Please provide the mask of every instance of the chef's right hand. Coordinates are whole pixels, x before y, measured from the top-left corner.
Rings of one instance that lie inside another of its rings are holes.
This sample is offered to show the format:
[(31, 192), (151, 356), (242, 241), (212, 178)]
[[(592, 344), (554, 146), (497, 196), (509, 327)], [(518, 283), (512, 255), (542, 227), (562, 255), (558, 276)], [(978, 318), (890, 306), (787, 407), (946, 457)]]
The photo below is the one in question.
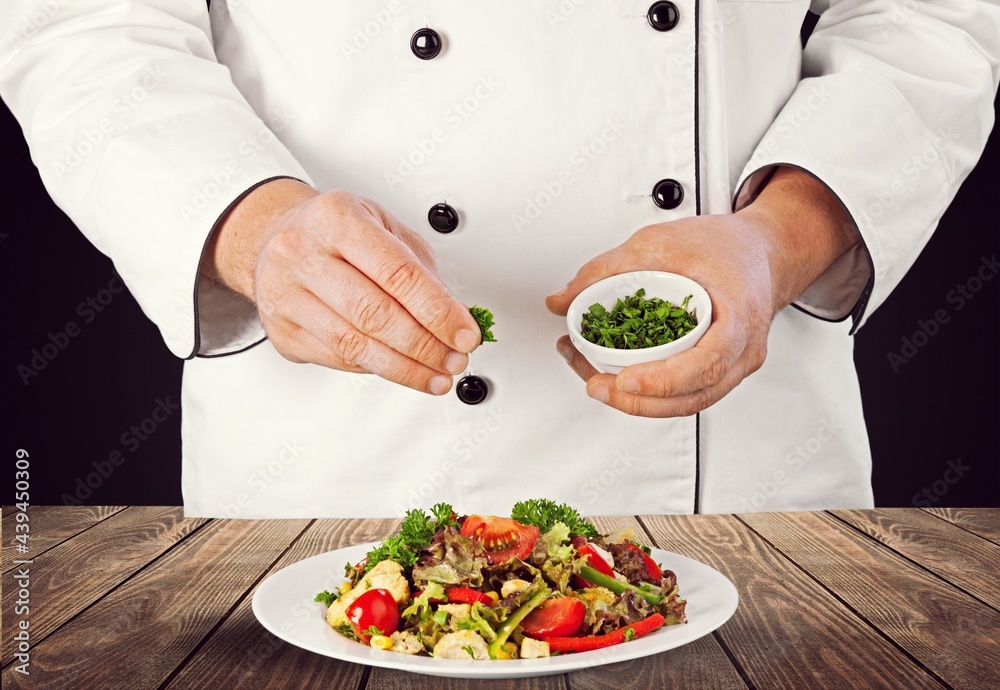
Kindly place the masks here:
[(249, 298), (256, 304), (263, 326), (275, 349), (289, 361), (314, 363), (343, 371), (370, 373), (423, 392), (441, 396), (451, 388), (453, 375), (466, 369), (469, 353), (482, 341), (479, 327), (465, 306), (454, 298), (440, 280), (430, 245), (374, 202), (344, 191), (319, 192), (304, 183), (283, 178), (260, 186), (239, 202), (222, 223), (208, 245), (203, 275)]

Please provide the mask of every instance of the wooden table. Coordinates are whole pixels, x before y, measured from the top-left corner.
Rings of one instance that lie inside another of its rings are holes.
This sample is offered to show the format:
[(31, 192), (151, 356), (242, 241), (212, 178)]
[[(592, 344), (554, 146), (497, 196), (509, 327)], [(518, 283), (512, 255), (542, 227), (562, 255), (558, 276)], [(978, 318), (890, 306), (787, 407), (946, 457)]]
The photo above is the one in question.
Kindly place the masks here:
[[(256, 621), (249, 606), (254, 589), (266, 575), (308, 556), (349, 545), (378, 540), (398, 524), (391, 520), (292, 520), (258, 521), (185, 519), (177, 507), (29, 507), (29, 553), (17, 554), (13, 547), (15, 511), (3, 509), (3, 688), (222, 688), (536, 688), (585, 689), (610, 688), (893, 688), (1000, 688), (1000, 509), (908, 509), (716, 516), (642, 516), (595, 519), (602, 531), (631, 524), (647, 543), (689, 556), (717, 568), (734, 582), (742, 599), (735, 616), (715, 633), (694, 643), (650, 658), (561, 675), (514, 681), (473, 682), (426, 677), (345, 663), (297, 649), (268, 634)], [(14, 646), (17, 558), (30, 558), (30, 677), (15, 672)]]

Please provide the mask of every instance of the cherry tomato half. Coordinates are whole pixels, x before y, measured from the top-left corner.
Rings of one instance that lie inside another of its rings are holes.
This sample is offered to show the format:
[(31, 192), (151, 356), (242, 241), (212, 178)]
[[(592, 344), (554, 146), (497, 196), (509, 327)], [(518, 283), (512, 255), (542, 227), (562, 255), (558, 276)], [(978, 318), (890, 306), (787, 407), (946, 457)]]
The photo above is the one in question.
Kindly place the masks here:
[(382, 635), (390, 635), (398, 629), (399, 621), (399, 612), (397, 604), (390, 592), (384, 589), (378, 588), (365, 592), (349, 605), (347, 612), (347, 617), (354, 632), (362, 643), (368, 644), (370, 640), (369, 632), (373, 625)]
[(526, 636), (538, 639), (545, 639), (551, 637), (566, 637), (571, 636), (578, 632), (582, 625), (586, 612), (586, 605), (578, 599), (571, 597), (548, 599), (535, 609), (529, 613), (521, 623), (522, 630)]
[(525, 560), (529, 557), (540, 534), (538, 527), (523, 525), (512, 519), (493, 516), (486, 517), (478, 515), (470, 515), (462, 525), (461, 534), (481, 542), (486, 549), (488, 562), (493, 565), (505, 562), (515, 557)]
[[(585, 537), (577, 536), (570, 541), (580, 554), (587, 557), (587, 564), (602, 574), (612, 577), (614, 576), (612, 566), (608, 562)], [(592, 586), (580, 577), (574, 574), (572, 581), (574, 588), (579, 589), (583, 589)]]
[(654, 579), (658, 581), (661, 579), (662, 575), (661, 569), (652, 558), (650, 555), (646, 554), (644, 550), (639, 546), (631, 542), (626, 542), (625, 546), (629, 549), (639, 553), (642, 557), (645, 566), (647, 570)]

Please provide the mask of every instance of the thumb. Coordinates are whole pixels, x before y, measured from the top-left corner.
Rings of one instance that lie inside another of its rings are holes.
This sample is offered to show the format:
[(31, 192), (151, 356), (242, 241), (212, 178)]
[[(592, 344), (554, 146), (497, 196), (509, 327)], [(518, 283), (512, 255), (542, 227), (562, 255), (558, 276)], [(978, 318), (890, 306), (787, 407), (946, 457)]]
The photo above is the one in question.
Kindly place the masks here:
[(565, 315), (572, 301), (585, 289), (596, 282), (605, 278), (634, 270), (637, 268), (634, 264), (627, 261), (626, 253), (616, 248), (593, 259), (584, 265), (566, 286), (552, 293), (546, 297), (546, 307), (553, 313), (557, 315)]

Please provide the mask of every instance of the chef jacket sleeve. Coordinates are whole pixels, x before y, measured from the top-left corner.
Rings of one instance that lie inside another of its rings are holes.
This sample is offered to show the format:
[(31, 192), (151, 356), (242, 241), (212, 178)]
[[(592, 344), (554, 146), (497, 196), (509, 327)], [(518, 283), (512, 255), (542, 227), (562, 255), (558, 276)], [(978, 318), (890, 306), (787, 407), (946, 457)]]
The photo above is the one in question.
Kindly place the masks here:
[(205, 0), (4, 0), (0, 6), (0, 25), (7, 31), (0, 41), (0, 94), (20, 122), (42, 180), (54, 200), (99, 250), (108, 255), (146, 314), (157, 324), (170, 351), (181, 357), (238, 351), (260, 340), (264, 334), (252, 304), (228, 290), (207, 283), (199, 288), (199, 268), (207, 238), (228, 207), (252, 187), (271, 178), (285, 176), (310, 181), (302, 168), (237, 90), (226, 67), (215, 59)]
[(891, 2), (880, 0), (830, 0), (812, 4), (821, 17), (803, 52), (802, 79), (761, 141), (740, 177), (734, 210), (752, 202), (776, 164), (797, 167), (819, 179), (837, 196), (852, 218), (862, 242), (842, 257), (795, 302), (798, 307), (822, 319), (839, 320), (854, 316), (852, 334), (885, 299), (915, 261), (956, 192), (980, 156), (993, 124), (993, 100), (1000, 70), (1000, 6), (996, 0), (942, 0)]

